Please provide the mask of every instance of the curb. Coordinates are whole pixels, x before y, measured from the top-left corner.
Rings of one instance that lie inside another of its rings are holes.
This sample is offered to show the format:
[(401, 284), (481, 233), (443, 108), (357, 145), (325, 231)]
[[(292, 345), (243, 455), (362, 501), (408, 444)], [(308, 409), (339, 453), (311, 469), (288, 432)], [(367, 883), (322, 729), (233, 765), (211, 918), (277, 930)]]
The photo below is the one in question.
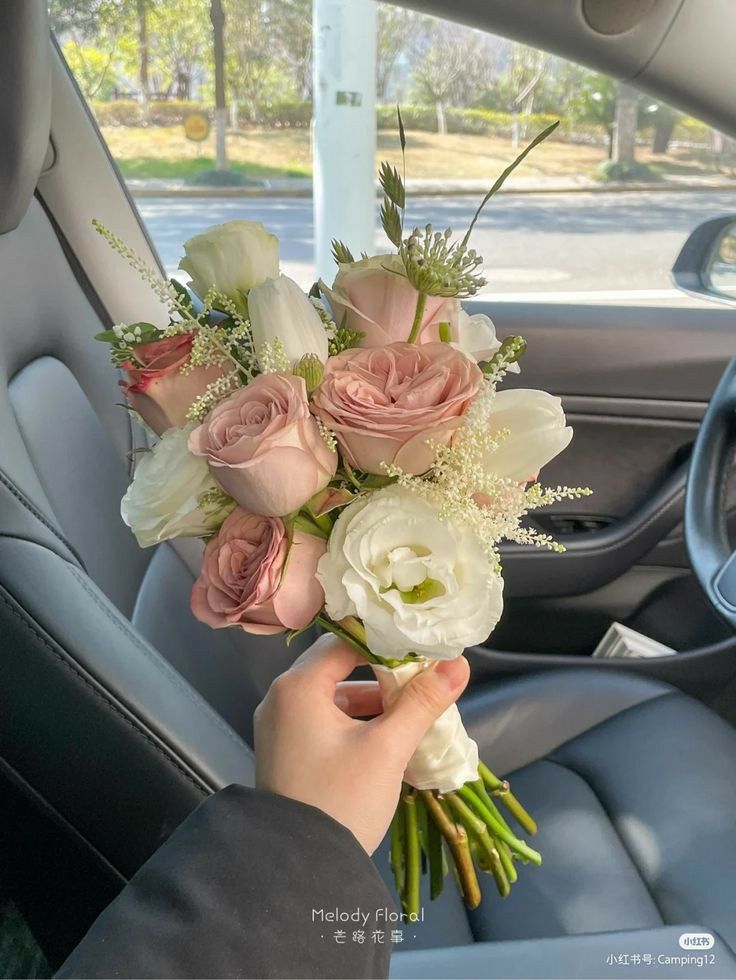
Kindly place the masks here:
[[(588, 185), (575, 184), (554, 186), (510, 187), (500, 189), (499, 194), (516, 195), (530, 195), (584, 193), (672, 192), (736, 191), (736, 180), (703, 183), (671, 181), (640, 182), (592, 183)], [(312, 199), (312, 188), (266, 187), (158, 187), (127, 185), (134, 198), (174, 197), (193, 198), (291, 198)], [(450, 197), (473, 196), (486, 191), (476, 186), (468, 187), (452, 184), (413, 188), (408, 181), (407, 193), (415, 197)]]

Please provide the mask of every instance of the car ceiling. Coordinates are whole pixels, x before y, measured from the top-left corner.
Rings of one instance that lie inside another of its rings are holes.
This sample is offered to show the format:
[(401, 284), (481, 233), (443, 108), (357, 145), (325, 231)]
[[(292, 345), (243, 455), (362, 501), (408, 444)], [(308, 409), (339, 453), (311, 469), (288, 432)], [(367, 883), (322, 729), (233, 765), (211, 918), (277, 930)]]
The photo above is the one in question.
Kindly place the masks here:
[(400, 5), (459, 22), (529, 44), (635, 84), (647, 92), (706, 121), (727, 134), (736, 136), (736, 57), (733, 50), (736, 33), (736, 3), (732, 0), (392, 0)]

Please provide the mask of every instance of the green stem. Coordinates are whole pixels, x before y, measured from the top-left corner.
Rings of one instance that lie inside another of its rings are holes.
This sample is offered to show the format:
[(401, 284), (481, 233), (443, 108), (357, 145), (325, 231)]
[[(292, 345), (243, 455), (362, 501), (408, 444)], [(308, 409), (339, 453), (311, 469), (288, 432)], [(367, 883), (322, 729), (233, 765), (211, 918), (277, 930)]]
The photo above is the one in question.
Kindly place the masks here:
[(510, 790), (509, 781), (501, 780), (492, 773), (484, 763), (480, 762), (478, 770), (484, 782), (491, 792), (498, 797), (501, 802), (527, 833), (533, 835), (537, 833), (537, 824)]
[(402, 806), (404, 814), (406, 847), (405, 852), (405, 886), (403, 898), (405, 911), (408, 917), (414, 917), (414, 922), (418, 918), (420, 907), (420, 846), (416, 794), (413, 789), (402, 793)]
[(511, 833), (513, 832), (502, 814), (496, 806), (494, 802), (488, 793), (485, 785), (481, 778), (470, 784), (476, 794), (487, 807), (502, 826)]
[(421, 327), (427, 301), (427, 294), (423, 293), (419, 293), (417, 303), (414, 319), (408, 339), (407, 343), (415, 343), (418, 337)]
[(333, 522), (328, 513), (319, 515), (310, 514), (311, 520), (329, 537), (333, 527)]
[(494, 845), (494, 839), (490, 836), (486, 822), (478, 817), (456, 793), (446, 794), (446, 799), (468, 832), (477, 843), (482, 854), (489, 871), (493, 874), (499, 893), (503, 897), (507, 897), (510, 892), (510, 884), (502, 863), (497, 849)]
[(424, 790), (419, 792), (424, 801), (431, 821), (434, 821), (441, 834), (447, 842), (465, 903), (471, 909), (477, 908), (481, 900), (480, 889), (474, 867), (466, 830), (463, 826), (455, 823), (449, 811), (446, 801), (438, 799), (431, 790)]
[(319, 614), (313, 622), (342, 639), (360, 652), (370, 663), (377, 664), (383, 663), (379, 658), (372, 654), (365, 644), (349, 632), (325, 616)]
[(294, 519), (294, 527), (312, 535), (326, 540), (331, 530), (331, 526), (325, 529), (318, 524), (318, 519), (303, 512), (299, 512)]
[(527, 860), (541, 866), (542, 859), (539, 853), (517, 838), (500, 824), (483, 802), (478, 798), (470, 787), (466, 785), (455, 791), (488, 825), (493, 836), (507, 843), (511, 849)]
[(504, 841), (498, 840), (496, 844), (500, 859), (510, 884), (514, 884), (518, 880), (518, 875), (514, 864), (509, 846)]
[(427, 816), (427, 854), (429, 865), (430, 887), (430, 897), (433, 901), (442, 893), (444, 885), (444, 866), (442, 846), (442, 837), (438, 827), (428, 810), (424, 801), (423, 803)]
[(399, 896), (403, 896), (405, 887), (405, 830), (404, 811), (400, 802), (391, 823), (390, 854), (390, 863), (394, 878), (395, 887)]

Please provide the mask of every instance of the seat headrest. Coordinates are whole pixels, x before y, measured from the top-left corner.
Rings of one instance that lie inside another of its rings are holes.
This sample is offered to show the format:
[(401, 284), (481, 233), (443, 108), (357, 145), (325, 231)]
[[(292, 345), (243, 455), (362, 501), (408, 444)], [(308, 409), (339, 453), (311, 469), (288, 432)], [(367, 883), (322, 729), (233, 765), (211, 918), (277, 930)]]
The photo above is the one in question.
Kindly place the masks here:
[(49, 144), (51, 109), (51, 53), (48, 20), (45, 0), (1, 0), (0, 5), (0, 37), (4, 43), (0, 65), (0, 235), (17, 227), (26, 212), (44, 164)]

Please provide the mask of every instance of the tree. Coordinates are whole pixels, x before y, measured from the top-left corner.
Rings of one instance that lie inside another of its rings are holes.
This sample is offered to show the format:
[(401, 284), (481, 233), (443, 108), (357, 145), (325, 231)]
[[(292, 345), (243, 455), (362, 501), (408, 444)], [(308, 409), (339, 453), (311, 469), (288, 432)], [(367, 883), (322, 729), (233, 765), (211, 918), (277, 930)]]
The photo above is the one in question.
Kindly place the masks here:
[(192, 82), (196, 73), (206, 65), (210, 68), (209, 39), (208, 0), (176, 0), (176, 3), (162, 3), (152, 7), (148, 16), (149, 30), (150, 62), (156, 77), (156, 89), (168, 95), (173, 92), (178, 99), (187, 100), (191, 98)]
[(410, 46), (410, 57), (413, 64), (412, 77), (412, 98), (421, 104), (435, 105), (437, 116), (438, 132), (446, 133), (444, 109), (448, 105), (464, 106), (477, 100), (478, 94), (489, 86), (492, 80), (494, 60), (491, 41), (484, 35), (472, 29), (452, 25), (425, 17), (416, 22)]
[(420, 15), (411, 11), (386, 4), (381, 4), (378, 10), (377, 44), (376, 57), (376, 91), (378, 100), (383, 102), (387, 99), (389, 83), (396, 67), (399, 56), (410, 48), (410, 40), (420, 25)]
[(133, 45), (133, 0), (50, 0), (49, 9), (50, 22), (61, 43), (66, 58), (86, 98), (108, 97), (115, 88), (116, 67), (129, 56)]
[(215, 86), (216, 171), (225, 171), (229, 169), (226, 141), (227, 113), (225, 87), (225, 56), (224, 37), (225, 15), (221, 0), (211, 0), (210, 11), (210, 17), (213, 29), (213, 43)]
[(642, 126), (652, 128), (652, 144), (651, 149), (654, 154), (665, 154), (668, 150), (673, 131), (679, 120), (683, 118), (683, 114), (665, 103), (659, 102), (649, 103), (642, 101), (639, 112), (639, 121)]
[(226, 43), (228, 55), (227, 66), (228, 89), (233, 99), (243, 104), (245, 113), (251, 122), (259, 122), (261, 107), (271, 101), (298, 100), (297, 82), (288, 76), (274, 57), (274, 45), (261, 0), (227, 0), (227, 22)]
[(111, 77), (112, 52), (105, 53), (95, 46), (83, 44), (76, 40), (70, 38), (63, 45), (64, 56), (79, 87), (87, 100), (109, 97), (114, 87), (114, 82)]
[(415, 69), (413, 77), (413, 92), (418, 102), (435, 106), (437, 118), (437, 132), (442, 135), (447, 133), (444, 111), (445, 103), (449, 98), (460, 71), (462, 55), (456, 43), (445, 40), (435, 42)]
[(622, 81), (618, 86), (616, 98), (613, 140), (611, 158), (616, 163), (632, 164), (635, 160), (635, 150), (638, 113), (638, 94), (636, 89)]
[(605, 133), (608, 141), (608, 154), (610, 159), (613, 151), (613, 131), (618, 83), (609, 76), (590, 72), (586, 72), (580, 81), (577, 93), (570, 103), (570, 114), (575, 121), (599, 126)]
[(150, 96), (149, 67), (148, 28), (148, 16), (150, 0), (136, 0), (136, 11), (139, 51), (139, 73), (140, 97), (143, 104), (147, 106)]
[(276, 62), (293, 80), (299, 98), (309, 102), (312, 98), (312, 0), (264, 0), (264, 11)]

